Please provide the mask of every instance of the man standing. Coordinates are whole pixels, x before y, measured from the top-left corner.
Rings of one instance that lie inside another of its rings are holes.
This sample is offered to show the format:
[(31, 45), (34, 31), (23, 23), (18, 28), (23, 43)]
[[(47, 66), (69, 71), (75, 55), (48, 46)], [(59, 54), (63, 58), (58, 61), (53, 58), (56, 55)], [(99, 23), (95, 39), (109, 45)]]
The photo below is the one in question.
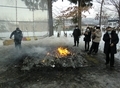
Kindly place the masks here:
[(15, 30), (11, 33), (10, 38), (11, 39), (14, 34), (14, 39), (15, 47), (17, 48), (21, 48), (21, 43), (23, 36), (22, 32), (17, 26), (16, 30)]
[(81, 32), (79, 28), (77, 27), (79, 26), (75, 26), (75, 28), (73, 32), (74, 42), (74, 46), (76, 46), (76, 43), (78, 47), (79, 45), (79, 38), (81, 34)]
[[(103, 38), (104, 43), (105, 41), (104, 46), (104, 52), (106, 56), (106, 61), (105, 65), (109, 64), (110, 61), (110, 67), (114, 67), (114, 54), (118, 53), (117, 52), (117, 47), (116, 46), (119, 41), (119, 40), (118, 36), (114, 30), (113, 31), (111, 27), (109, 27), (108, 26), (107, 31), (104, 35)], [(112, 57), (109, 57), (109, 53), (110, 55)]]
[(84, 37), (85, 47), (85, 51), (89, 51), (89, 47), (91, 39), (91, 31), (89, 27), (87, 27), (86, 32), (85, 30)]

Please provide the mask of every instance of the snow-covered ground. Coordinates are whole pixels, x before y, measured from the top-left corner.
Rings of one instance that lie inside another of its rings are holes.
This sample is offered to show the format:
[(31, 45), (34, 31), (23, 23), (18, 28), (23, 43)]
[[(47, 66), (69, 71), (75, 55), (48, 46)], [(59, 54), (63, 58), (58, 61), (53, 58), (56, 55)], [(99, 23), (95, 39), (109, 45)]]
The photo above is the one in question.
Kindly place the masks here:
[[(2, 38), (3, 40), (0, 39), (0, 70), (0, 88), (119, 88), (120, 84), (119, 85), (120, 81), (119, 79), (120, 77), (119, 72), (120, 74), (120, 67), (119, 62), (115, 64), (116, 66), (115, 71), (114, 69), (112, 70), (105, 66), (103, 60), (104, 62), (104, 57), (102, 53), (100, 52), (97, 53), (101, 53), (95, 56), (91, 59), (91, 55), (90, 58), (85, 52), (81, 52), (84, 54), (81, 55), (86, 55), (86, 57), (88, 56), (90, 62), (92, 62), (90, 67), (84, 67), (79, 69), (75, 69), (63, 71), (64, 70), (60, 71), (50, 69), (50, 71), (43, 69), (39, 71), (35, 71), (21, 72), (19, 73), (16, 68), (17, 65), (13, 65), (13, 63), (17, 60), (18, 62), (19, 58), (18, 57), (27, 52), (27, 55), (38, 55), (35, 53), (40, 53), (40, 58), (36, 58), (41, 60), (42, 56), (42, 55), (46, 55), (52, 48), (52, 52), (55, 46), (73, 46), (73, 37), (71, 37), (72, 31), (68, 31), (70, 32), (67, 32), (68, 37), (65, 37), (63, 32), (61, 32), (61, 36), (59, 37), (57, 37), (57, 32), (54, 33), (54, 36), (49, 37), (45, 36), (40, 36), (46, 34), (46, 32), (44, 33), (38, 33), (38, 35), (36, 35), (38, 38), (38, 40), (31, 39), (33, 40), (29, 41), (22, 41), (22, 45), (23, 47), (20, 53), (16, 52), (14, 45), (4, 46), (2, 44), (5, 39), (9, 39), (10, 32), (7, 36), (9, 37)], [(80, 42), (79, 47), (72, 47), (73, 50), (80, 52), (82, 51), (82, 48), (84, 51), (84, 44), (83, 37), (84, 37), (83, 34), (80, 38)], [(101, 38), (100, 46), (99, 47), (99, 51), (103, 51), (104, 43)], [(118, 57), (119, 59), (120, 53), (119, 51), (116, 55), (117, 59)], [(120, 43), (118, 43), (118, 51), (120, 48)], [(49, 48), (51, 49), (46, 49)], [(102, 58), (102, 62), (101, 60)]]
[[(50, 42), (52, 41), (48, 39), (50, 38), (54, 38), (54, 42), (56, 39), (56, 41), (60, 41), (65, 43), (68, 42), (69, 42), (70, 45), (73, 45), (73, 37), (71, 37), (72, 31), (66, 31), (67, 35), (67, 37), (64, 36), (64, 32), (62, 30), (61, 33), (60, 37), (66, 38), (68, 41), (63, 41), (59, 40), (57, 36), (57, 32), (54, 32), (54, 36), (50, 37), (47, 37), (48, 41)], [(38, 39), (37, 41), (39, 41), (39, 38), (40, 40), (43, 36), (43, 38), (47, 36), (46, 35), (49, 33), (47, 32), (34, 32), (36, 33), (30, 32), (23, 32), (23, 35), (26, 36), (33, 36), (35, 34), (36, 37), (37, 35)], [(4, 33), (0, 33), (0, 47), (4, 46), (3, 45), (3, 41), (7, 39), (9, 39), (9, 37), (11, 32), (6, 32)], [(117, 56), (115, 57), (119, 59), (120, 55), (120, 41), (117, 45), (118, 53), (114, 56)], [(99, 50), (103, 51), (104, 43), (104, 42), (101, 37), (100, 45), (99, 46)], [(82, 46), (84, 46), (83, 36), (84, 38), (83, 34), (80, 38), (80, 46), (84, 47)], [(31, 44), (36, 42), (35, 41), (33, 38), (31, 41), (28, 41), (26, 42)], [(119, 35), (119, 40), (120, 38), (120, 33)], [(23, 43), (25, 42), (27, 41), (23, 41)], [(105, 32), (101, 33), (104, 34), (104, 33)]]

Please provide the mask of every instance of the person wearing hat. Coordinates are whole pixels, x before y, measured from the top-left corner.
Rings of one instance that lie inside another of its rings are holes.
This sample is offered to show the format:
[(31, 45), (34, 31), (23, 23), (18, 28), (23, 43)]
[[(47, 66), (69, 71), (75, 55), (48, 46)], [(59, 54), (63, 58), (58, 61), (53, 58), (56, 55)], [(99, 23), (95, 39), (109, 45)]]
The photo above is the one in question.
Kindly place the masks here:
[[(106, 61), (105, 65), (108, 65), (110, 62), (110, 67), (114, 67), (114, 54), (118, 53), (117, 52), (117, 46), (116, 48), (118, 41), (119, 43), (119, 38), (116, 32), (115, 33), (115, 29), (114, 31), (111, 27), (107, 27), (106, 29), (106, 33), (103, 35), (104, 47), (104, 52), (106, 56)], [(109, 57), (109, 55), (110, 55), (110, 56)]]

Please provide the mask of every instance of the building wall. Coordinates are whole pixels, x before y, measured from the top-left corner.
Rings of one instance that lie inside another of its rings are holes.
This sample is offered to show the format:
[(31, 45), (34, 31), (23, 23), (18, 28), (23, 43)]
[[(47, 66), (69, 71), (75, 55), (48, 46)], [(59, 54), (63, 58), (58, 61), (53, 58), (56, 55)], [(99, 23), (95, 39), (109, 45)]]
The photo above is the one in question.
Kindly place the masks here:
[(118, 23), (119, 20), (108, 20), (108, 26), (112, 27), (116, 27), (114, 28), (118, 27), (119, 24)]

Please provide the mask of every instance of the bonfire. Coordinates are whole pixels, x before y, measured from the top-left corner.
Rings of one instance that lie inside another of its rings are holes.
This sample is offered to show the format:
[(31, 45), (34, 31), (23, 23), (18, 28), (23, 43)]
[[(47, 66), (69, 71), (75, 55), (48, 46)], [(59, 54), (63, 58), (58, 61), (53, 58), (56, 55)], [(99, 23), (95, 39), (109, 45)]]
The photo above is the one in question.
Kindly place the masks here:
[(65, 47), (66, 48), (62, 47), (58, 47), (58, 48), (52, 51), (53, 52), (48, 52), (43, 58), (35, 59), (34, 57), (30, 58), (31, 57), (26, 57), (23, 61), (22, 70), (28, 70), (32, 68), (33, 66), (40, 67), (46, 66), (47, 67), (54, 67), (52, 68), (59, 67), (74, 67), (72, 68), (87, 66), (86, 62), (87, 64), (87, 62), (83, 57), (83, 56), (76, 54), (78, 53), (73, 53), (72, 50), (69, 49)]

